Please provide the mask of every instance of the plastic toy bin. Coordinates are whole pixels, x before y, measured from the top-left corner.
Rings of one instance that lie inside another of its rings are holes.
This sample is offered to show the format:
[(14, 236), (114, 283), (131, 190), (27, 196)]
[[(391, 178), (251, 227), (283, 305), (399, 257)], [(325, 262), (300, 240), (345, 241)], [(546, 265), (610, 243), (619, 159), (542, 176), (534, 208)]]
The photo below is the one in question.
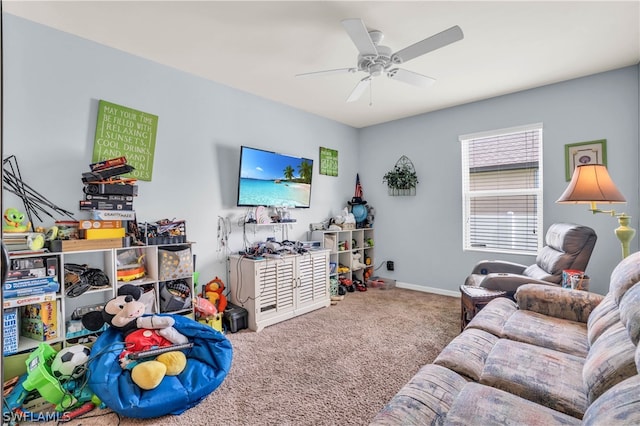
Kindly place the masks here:
[(23, 385), (24, 389), (28, 391), (37, 389), (40, 394), (48, 401), (56, 405), (56, 410), (61, 411), (72, 406), (76, 402), (74, 397), (63, 390), (59, 382), (51, 373), (50, 365), (57, 352), (49, 344), (41, 343), (30, 355), (25, 362), (26, 362), (28, 376)]
[(235, 305), (229, 302), (224, 312), (223, 321), (228, 330), (232, 333), (234, 333), (240, 330), (248, 328), (248, 313), (246, 309), (242, 307)]

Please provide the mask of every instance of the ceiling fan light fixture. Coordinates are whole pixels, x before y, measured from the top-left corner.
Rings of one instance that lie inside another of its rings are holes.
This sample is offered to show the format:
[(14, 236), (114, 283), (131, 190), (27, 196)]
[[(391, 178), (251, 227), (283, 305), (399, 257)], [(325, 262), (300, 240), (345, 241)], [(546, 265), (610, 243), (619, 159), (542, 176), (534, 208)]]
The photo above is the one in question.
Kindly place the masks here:
[(390, 69), (393, 64), (400, 64), (460, 40), (464, 37), (460, 27), (455, 26), (404, 48), (394, 53), (389, 47), (380, 45), (384, 37), (383, 32), (376, 30), (367, 30), (362, 19), (342, 19), (342, 24), (358, 51), (357, 68), (347, 68), (300, 74), (298, 76), (325, 74), (362, 71), (369, 74), (359, 81), (346, 102), (352, 102), (358, 99), (363, 92), (370, 87), (372, 78), (385, 74), (388, 78), (422, 88), (432, 85), (435, 80), (430, 77), (411, 71), (396, 68)]
[(369, 72), (372, 77), (376, 77), (382, 75), (384, 71), (384, 65), (382, 64), (377, 63), (372, 65), (369, 68)]

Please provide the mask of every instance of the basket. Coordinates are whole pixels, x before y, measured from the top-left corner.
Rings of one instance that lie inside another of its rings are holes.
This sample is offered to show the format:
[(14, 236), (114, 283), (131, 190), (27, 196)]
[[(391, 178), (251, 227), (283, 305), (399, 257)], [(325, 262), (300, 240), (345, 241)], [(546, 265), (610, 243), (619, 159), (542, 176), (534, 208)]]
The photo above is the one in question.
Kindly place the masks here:
[(338, 225), (344, 230), (355, 230), (356, 228), (356, 224), (354, 223), (345, 223)]

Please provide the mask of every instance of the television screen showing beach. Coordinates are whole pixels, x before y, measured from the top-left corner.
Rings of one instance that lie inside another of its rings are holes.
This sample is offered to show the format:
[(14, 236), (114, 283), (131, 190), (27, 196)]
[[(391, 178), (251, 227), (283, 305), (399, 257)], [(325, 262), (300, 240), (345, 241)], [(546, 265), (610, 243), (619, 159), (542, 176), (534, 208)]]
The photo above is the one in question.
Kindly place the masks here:
[(313, 160), (296, 157), (246, 147), (242, 147), (238, 193), (238, 206), (310, 207), (311, 184), (313, 165)]

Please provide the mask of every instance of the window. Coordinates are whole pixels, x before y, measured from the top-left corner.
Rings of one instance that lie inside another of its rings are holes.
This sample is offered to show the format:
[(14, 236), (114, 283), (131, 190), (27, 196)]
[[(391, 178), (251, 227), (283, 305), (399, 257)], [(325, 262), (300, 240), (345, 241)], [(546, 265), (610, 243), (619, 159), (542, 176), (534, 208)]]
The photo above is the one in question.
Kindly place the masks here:
[(542, 231), (542, 124), (526, 126), (460, 136), (462, 145), (463, 223), (463, 250), (470, 250), (522, 254), (536, 254), (543, 245)]

